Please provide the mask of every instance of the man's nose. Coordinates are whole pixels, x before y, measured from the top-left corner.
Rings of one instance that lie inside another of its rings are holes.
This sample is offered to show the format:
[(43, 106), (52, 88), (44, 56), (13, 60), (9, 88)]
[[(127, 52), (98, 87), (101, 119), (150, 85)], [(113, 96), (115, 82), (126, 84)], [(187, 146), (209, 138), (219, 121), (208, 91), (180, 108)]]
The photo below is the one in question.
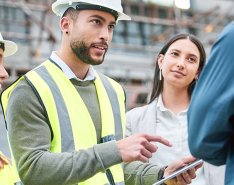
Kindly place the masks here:
[(110, 40), (111, 34), (109, 31), (108, 27), (106, 28), (107, 27), (103, 28), (102, 27), (100, 34), (100, 38), (104, 40), (106, 40), (104, 41), (108, 43), (106, 44), (108, 44)]
[(0, 65), (0, 78), (3, 80), (5, 80), (9, 78), (8, 72), (6, 70), (3, 65)]

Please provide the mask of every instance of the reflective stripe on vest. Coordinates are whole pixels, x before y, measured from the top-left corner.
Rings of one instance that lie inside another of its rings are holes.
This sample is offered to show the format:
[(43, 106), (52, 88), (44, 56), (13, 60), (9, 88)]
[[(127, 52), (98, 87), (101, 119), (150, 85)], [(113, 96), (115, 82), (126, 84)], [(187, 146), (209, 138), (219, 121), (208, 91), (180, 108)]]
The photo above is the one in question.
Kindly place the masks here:
[[(83, 149), (91, 147), (97, 143), (96, 136), (96, 131), (91, 117), (85, 104), (74, 86), (61, 70), (54, 64), (50, 61), (46, 61), (40, 66), (34, 70), (27, 73), (25, 78), (29, 81), (33, 88), (39, 96), (47, 112), (48, 118), (54, 134), (50, 150), (53, 152), (70, 152), (76, 150)], [(124, 133), (122, 128), (125, 128), (124, 123), (125, 118), (124, 101), (124, 94), (121, 86), (112, 80), (102, 75), (96, 75), (96, 80), (94, 81), (100, 106), (101, 117), (102, 121), (102, 138), (113, 135), (116, 135), (118, 139), (122, 138)], [(91, 178), (83, 182), (79, 183), (79, 185), (94, 184), (109, 184), (105, 174), (101, 172)], [(124, 179), (121, 164), (110, 167), (110, 170), (113, 175), (116, 184), (123, 183)]]
[[(125, 183), (123, 182), (119, 182), (115, 183), (115, 185), (125, 185)], [(109, 184), (104, 184), (107, 185), (111, 185)]]

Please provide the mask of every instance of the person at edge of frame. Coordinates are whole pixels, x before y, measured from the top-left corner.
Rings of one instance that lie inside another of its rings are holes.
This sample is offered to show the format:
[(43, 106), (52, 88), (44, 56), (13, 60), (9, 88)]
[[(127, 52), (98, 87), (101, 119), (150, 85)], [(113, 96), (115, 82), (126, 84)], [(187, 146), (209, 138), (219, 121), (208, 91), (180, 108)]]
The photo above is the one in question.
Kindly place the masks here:
[(233, 173), (234, 165), (234, 74), (233, 76), (234, 68), (234, 64), (233, 60), (234, 56), (233, 48), (234, 36), (234, 22), (232, 21), (222, 31), (212, 47), (207, 63), (201, 75), (191, 100), (191, 105), (188, 114), (188, 118), (189, 124), (188, 128), (189, 136), (189, 147), (193, 155), (201, 158), (205, 161), (213, 165), (218, 166), (225, 165), (225, 185), (234, 185), (234, 179)]
[[(8, 40), (3, 39), (1, 32), (0, 33), (0, 91), (2, 91), (2, 87), (6, 79), (7, 80), (9, 76), (4, 66), (4, 58), (12, 55), (16, 53), (18, 48), (17, 44), (15, 42)], [(20, 185), (21, 183), (18, 176), (16, 170), (15, 172), (15, 168), (12, 167), (10, 163), (10, 159), (7, 157), (0, 151), (0, 184), (3, 185)]]

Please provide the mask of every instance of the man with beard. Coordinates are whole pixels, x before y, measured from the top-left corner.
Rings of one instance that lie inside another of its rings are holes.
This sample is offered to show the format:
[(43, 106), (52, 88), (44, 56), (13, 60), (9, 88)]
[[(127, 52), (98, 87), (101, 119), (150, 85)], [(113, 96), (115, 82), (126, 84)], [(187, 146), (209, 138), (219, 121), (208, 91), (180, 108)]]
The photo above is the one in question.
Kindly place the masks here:
[[(131, 19), (122, 12), (121, 0), (108, 0), (104, 1), (96, 0), (58, 0), (51, 6), (54, 12), (61, 17), (60, 24), (62, 35), (61, 45), (58, 51), (53, 52), (48, 60), (19, 79), (3, 93), (2, 98), (5, 116), (9, 132), (10, 143), (20, 178), (25, 185), (51, 185), (80, 184), (85, 185), (124, 184), (124, 178), (121, 163), (135, 161), (147, 161), (158, 148), (152, 142), (158, 142), (170, 146), (169, 142), (161, 137), (143, 134), (139, 134), (123, 139), (125, 124), (125, 96), (122, 88), (118, 83), (93, 69), (92, 65), (98, 65), (102, 63), (113, 35), (113, 31), (118, 21)], [(153, 173), (153, 181), (163, 176), (162, 168), (156, 168), (157, 175)], [(178, 163), (177, 168), (185, 164)]]

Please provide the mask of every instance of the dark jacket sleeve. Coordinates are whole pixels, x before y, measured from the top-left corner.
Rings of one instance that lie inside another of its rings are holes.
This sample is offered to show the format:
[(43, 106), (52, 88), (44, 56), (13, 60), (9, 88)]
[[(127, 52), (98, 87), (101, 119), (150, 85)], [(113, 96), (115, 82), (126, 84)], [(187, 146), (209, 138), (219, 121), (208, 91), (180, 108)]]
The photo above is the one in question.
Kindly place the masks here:
[(189, 133), (189, 146), (192, 154), (197, 157), (205, 160), (215, 165), (220, 165), (225, 164), (227, 157), (228, 151), (233, 143), (234, 127), (233, 123), (234, 109), (234, 36), (234, 23), (232, 23), (225, 28), (212, 48), (207, 64), (200, 77), (196, 86), (194, 93), (193, 93), (188, 116), (189, 127), (188, 125)]

